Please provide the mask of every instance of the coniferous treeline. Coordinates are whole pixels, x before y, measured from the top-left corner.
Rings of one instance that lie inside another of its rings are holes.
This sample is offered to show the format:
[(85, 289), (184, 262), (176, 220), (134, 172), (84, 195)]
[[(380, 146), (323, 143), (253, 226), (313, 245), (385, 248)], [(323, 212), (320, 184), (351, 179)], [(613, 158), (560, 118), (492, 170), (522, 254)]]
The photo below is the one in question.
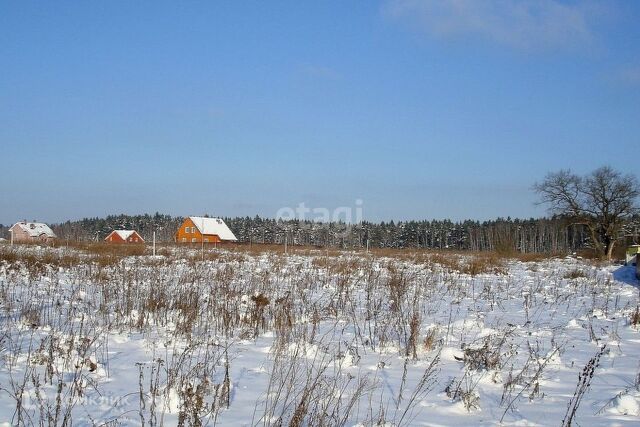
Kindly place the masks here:
[[(409, 248), (454, 249), (483, 251), (488, 250), (530, 252), (570, 252), (590, 247), (589, 234), (585, 227), (571, 224), (564, 218), (515, 219), (503, 218), (484, 222), (469, 220), (457, 222), (447, 220), (382, 222), (378, 223), (366, 222), (355, 225), (340, 223), (323, 223), (296, 220), (282, 221), (257, 216), (247, 217), (223, 218), (241, 242), (250, 243), (282, 244), (286, 241), (293, 245), (308, 245), (321, 247), (362, 248), (368, 246), (382, 248)], [(153, 215), (111, 215), (104, 218), (88, 218), (51, 225), (59, 239), (73, 241), (102, 241), (113, 229), (136, 229), (149, 243), (155, 230), (157, 242), (173, 242), (175, 233), (184, 218), (157, 213)], [(636, 217), (626, 225), (624, 235), (631, 241), (637, 237), (640, 226), (640, 218)], [(7, 238), (6, 225), (0, 231)]]
[(482, 222), (469, 220), (458, 222), (447, 220), (384, 222), (378, 223), (366, 222), (351, 226), (341, 223), (324, 224), (296, 221), (280, 222), (256, 217), (225, 219), (240, 241), (246, 241), (282, 244), (286, 236), (289, 243), (296, 244), (352, 248), (366, 247), (368, 241), (370, 247), (403, 248), (411, 247), (416, 248), (478, 250), (515, 250), (523, 252), (539, 252), (574, 251), (588, 246), (588, 233), (582, 226), (569, 226), (562, 218), (521, 220), (508, 218)]

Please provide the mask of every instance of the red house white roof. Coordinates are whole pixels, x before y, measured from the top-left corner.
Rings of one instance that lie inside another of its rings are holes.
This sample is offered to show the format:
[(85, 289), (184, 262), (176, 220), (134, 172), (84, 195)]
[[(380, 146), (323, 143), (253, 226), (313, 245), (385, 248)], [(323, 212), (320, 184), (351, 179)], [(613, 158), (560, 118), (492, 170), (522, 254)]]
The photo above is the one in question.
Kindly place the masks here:
[(126, 240), (136, 231), (132, 230), (114, 230), (114, 234), (115, 233), (124, 240)]
[(144, 241), (140, 235), (134, 230), (113, 230), (107, 237), (105, 240), (109, 238), (114, 233), (119, 236), (122, 240), (127, 241), (134, 233), (137, 234), (141, 241)]
[(197, 228), (200, 233), (204, 235), (217, 235), (221, 240), (232, 241), (237, 241), (236, 237), (223, 220), (219, 218), (199, 217), (190, 216), (190, 219)]

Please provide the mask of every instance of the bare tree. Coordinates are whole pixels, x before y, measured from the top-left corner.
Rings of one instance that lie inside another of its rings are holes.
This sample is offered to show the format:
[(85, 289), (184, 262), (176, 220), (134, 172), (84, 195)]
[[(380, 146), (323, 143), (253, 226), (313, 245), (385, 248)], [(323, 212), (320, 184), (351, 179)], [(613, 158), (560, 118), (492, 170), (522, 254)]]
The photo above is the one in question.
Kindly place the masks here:
[(611, 259), (614, 246), (624, 222), (632, 215), (637, 212), (636, 200), (640, 194), (640, 188), (634, 175), (623, 175), (608, 166), (604, 166), (583, 177), (566, 170), (548, 174), (542, 182), (534, 184), (534, 189), (540, 196), (540, 203), (548, 204), (551, 212), (568, 218), (572, 224), (582, 224), (588, 228), (595, 250)]

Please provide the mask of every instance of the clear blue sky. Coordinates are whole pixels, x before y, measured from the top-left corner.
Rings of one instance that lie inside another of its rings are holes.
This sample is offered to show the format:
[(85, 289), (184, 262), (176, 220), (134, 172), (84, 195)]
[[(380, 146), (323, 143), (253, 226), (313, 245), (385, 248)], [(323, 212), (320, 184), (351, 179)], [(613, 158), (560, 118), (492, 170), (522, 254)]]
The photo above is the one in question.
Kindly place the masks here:
[(605, 163), (625, 173), (637, 171), (640, 139), (640, 2), (622, 1), (495, 0), (344, 2), (183, 2), (137, 1), (39, 2), (1, 0), (0, 9), (0, 224), (26, 218), (52, 222), (113, 213), (153, 213), (275, 216), (277, 209), (303, 202), (309, 207), (351, 206), (362, 198), (365, 220), (524, 217), (544, 215), (529, 187), (548, 172), (566, 167), (583, 174)]

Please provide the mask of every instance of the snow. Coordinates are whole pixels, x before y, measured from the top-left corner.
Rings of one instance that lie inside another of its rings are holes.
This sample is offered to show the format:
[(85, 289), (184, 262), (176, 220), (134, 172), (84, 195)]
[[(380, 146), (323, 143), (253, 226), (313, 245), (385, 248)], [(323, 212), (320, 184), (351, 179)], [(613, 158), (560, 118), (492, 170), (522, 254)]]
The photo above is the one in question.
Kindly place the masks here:
[(195, 225), (201, 234), (206, 235), (217, 235), (221, 240), (230, 241), (237, 241), (236, 237), (223, 220), (219, 218), (201, 217), (195, 217), (193, 216), (189, 218)]
[[(195, 254), (181, 248), (162, 260), (144, 256), (124, 258), (118, 264), (99, 268), (97, 260), (81, 257), (77, 266), (43, 268), (20, 261), (0, 261), (0, 425), (17, 425), (16, 397), (24, 386), (22, 422), (38, 424), (42, 414), (55, 414), (61, 384), (61, 411), (69, 410), (75, 425), (162, 423), (175, 426), (180, 418), (197, 412), (203, 423), (223, 425), (289, 424), (295, 411), (307, 412), (304, 424), (314, 426), (325, 413), (324, 425), (370, 425), (560, 425), (584, 367), (604, 346), (603, 355), (575, 416), (574, 425), (637, 425), (640, 421), (640, 391), (637, 380), (640, 331), (629, 321), (638, 304), (638, 281), (621, 266), (593, 266), (586, 261), (569, 258), (527, 263), (506, 261), (506, 274), (480, 274), (473, 277), (433, 265), (420, 259), (384, 258), (346, 252), (327, 260), (323, 254), (289, 255), (218, 251), (214, 261), (197, 261)], [(31, 254), (70, 255), (65, 248), (0, 248), (0, 252), (27, 251)], [(407, 350), (413, 317), (418, 318), (416, 357)], [(255, 302), (261, 294), (269, 300), (260, 313)], [(566, 272), (582, 270), (586, 277), (567, 279)]]
[(617, 396), (614, 403), (614, 407), (617, 412), (624, 415), (640, 416), (640, 406), (638, 402), (638, 399), (630, 395)]

